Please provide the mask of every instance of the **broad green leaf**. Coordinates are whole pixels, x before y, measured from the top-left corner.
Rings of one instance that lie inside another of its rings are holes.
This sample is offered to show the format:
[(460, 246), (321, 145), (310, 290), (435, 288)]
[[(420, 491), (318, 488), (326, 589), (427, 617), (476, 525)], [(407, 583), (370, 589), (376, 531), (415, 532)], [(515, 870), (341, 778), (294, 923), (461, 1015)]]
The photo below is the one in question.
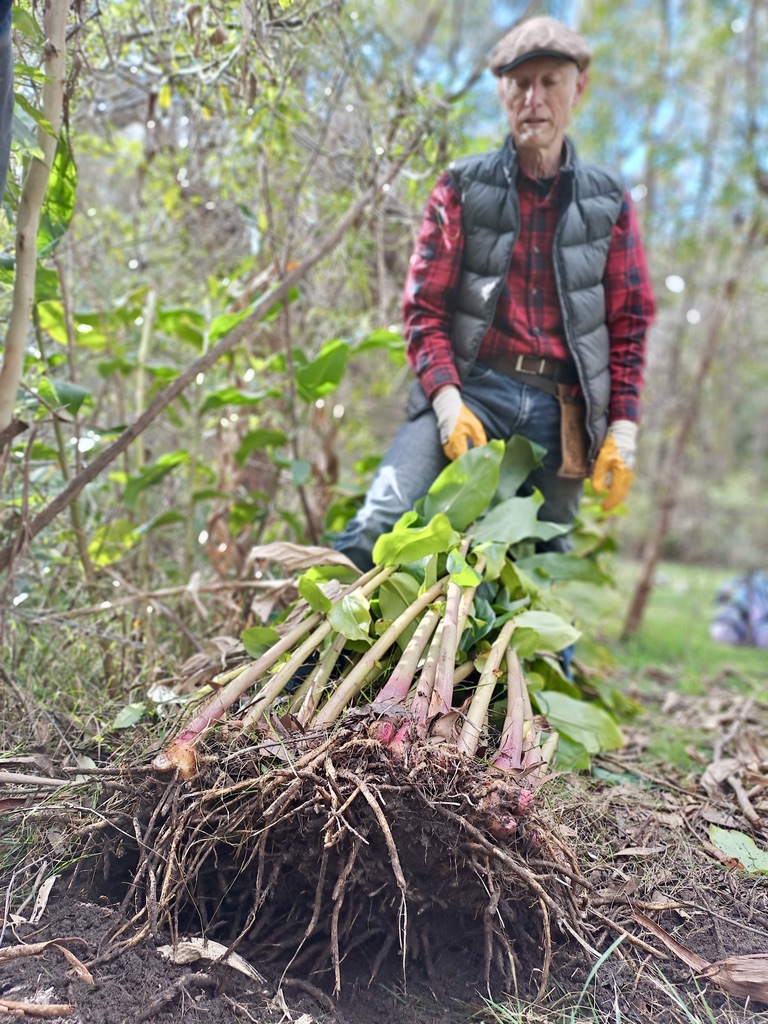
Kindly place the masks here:
[(573, 772), (589, 770), (591, 762), (590, 754), (585, 746), (562, 732), (559, 732), (555, 763), (559, 772)]
[(363, 594), (358, 591), (354, 591), (333, 604), (328, 615), (328, 619), (335, 630), (350, 640), (356, 640), (369, 641), (371, 620), (370, 604)]
[(540, 640), (539, 633), (534, 629), (521, 627), (515, 629), (511, 639), (511, 644), (515, 649), (520, 657), (524, 659), (530, 658), (540, 650)]
[(461, 554), (459, 550), (455, 549), (449, 553), (446, 568), (451, 577), (451, 581), (462, 587), (473, 587), (479, 585), (481, 578)]
[(288, 441), (287, 436), (281, 431), (263, 428), (250, 431), (244, 435), (235, 457), (238, 464), (243, 465), (247, 459), (254, 451), (286, 445)]
[(250, 657), (257, 659), (270, 648), (279, 640), (279, 635), (276, 630), (268, 627), (258, 626), (254, 626), (245, 630), (240, 634), (240, 638), (246, 651)]
[(473, 550), (477, 556), (483, 555), (486, 560), (485, 568), (483, 572), (484, 578), (490, 582), (499, 578), (506, 565), (507, 545), (503, 543), (485, 543), (473, 545)]
[(343, 340), (335, 339), (325, 344), (316, 358), (301, 365), (296, 365), (295, 377), (298, 394), (308, 404), (332, 393), (337, 388), (345, 373), (349, 354), (349, 347)]
[(401, 525), (409, 517), (416, 518), (413, 512), (405, 514), (391, 532), (380, 536), (374, 546), (373, 559), (377, 564), (384, 566), (411, 563), (432, 554), (447, 552), (459, 543), (460, 537), (453, 529), (448, 518), (442, 513), (437, 513), (425, 527), (405, 527)]
[(501, 543), (508, 547), (522, 540), (534, 537), (539, 524), (537, 518), (539, 508), (544, 500), (538, 493), (525, 498), (514, 497), (494, 506), (475, 525), (471, 532), (476, 543)]
[(300, 487), (307, 483), (311, 477), (311, 464), (306, 460), (289, 460), (285, 462), (277, 459), (275, 461), (280, 465), (285, 465), (289, 469), (294, 486)]
[[(418, 581), (411, 574), (404, 572), (396, 572), (380, 586), (377, 592), (380, 613), (383, 621), (387, 623), (393, 621), (408, 607), (413, 604), (418, 597), (421, 589)], [(399, 647), (403, 649), (410, 639), (418, 624), (418, 620), (405, 629), (397, 641)]]
[(624, 738), (616, 722), (606, 711), (599, 707), (581, 700), (577, 700), (565, 694), (548, 691), (531, 693), (531, 699), (552, 726), (558, 733), (581, 745), (591, 754), (620, 748), (624, 743)]
[(74, 212), (77, 186), (77, 171), (67, 136), (62, 132), (59, 137), (41, 214), (37, 239), (38, 259), (52, 252), (68, 229)]
[(155, 485), (180, 465), (190, 464), (190, 454), (184, 450), (163, 454), (154, 464), (148, 467), (136, 476), (129, 477), (125, 486), (123, 498), (126, 505), (130, 510), (135, 510), (138, 497), (143, 491)]
[(37, 22), (30, 12), (14, 4), (12, 8), (12, 14), (13, 28), (32, 42), (36, 44), (42, 44), (44, 39), (43, 34)]
[(137, 528), (137, 535), (141, 536), (147, 534), (164, 526), (187, 522), (187, 517), (179, 511), (175, 509), (170, 509), (148, 519)]
[(139, 536), (131, 522), (126, 519), (118, 519), (97, 528), (88, 549), (91, 560), (95, 565), (108, 565), (117, 561), (130, 551), (138, 541)]
[(53, 411), (64, 409), (74, 417), (79, 411), (85, 401), (90, 398), (90, 391), (79, 386), (66, 381), (56, 381), (43, 377), (38, 382), (38, 395)]
[(134, 727), (141, 719), (146, 711), (146, 704), (142, 702), (127, 704), (114, 718), (111, 724), (111, 730), (120, 730)]
[(492, 441), (486, 445), (472, 449), (462, 455), (443, 470), (429, 489), (423, 503), (424, 517), (430, 519), (440, 513), (447, 517), (451, 525), (457, 530), (465, 530), (488, 506), (495, 492), (499, 478), (499, 468), (504, 452), (503, 441)]
[(298, 589), (301, 596), (309, 605), (313, 611), (322, 612), (328, 612), (331, 607), (331, 600), (322, 590), (316, 581), (307, 574), (298, 577)]
[[(207, 395), (201, 406), (201, 412), (205, 413), (209, 411), (232, 405), (237, 406), (257, 406), (265, 397), (279, 397), (279, 392), (272, 390), (268, 390), (257, 392), (246, 392), (234, 387), (227, 387)], [(271, 433), (279, 433), (284, 437), (281, 432), (267, 432)]]
[(517, 564), (530, 575), (544, 578), (551, 582), (568, 582), (577, 581), (590, 583), (600, 586), (610, 582), (610, 578), (605, 574), (597, 563), (591, 559), (560, 552), (546, 552), (518, 559)]
[(500, 469), (499, 482), (496, 494), (496, 501), (503, 501), (516, 496), (519, 489), (533, 470), (539, 467), (543, 462), (545, 451), (542, 447), (516, 434), (506, 444), (503, 458)]
[(236, 313), (230, 313), (224, 314), (214, 319), (210, 325), (209, 334), (209, 344), (213, 345), (251, 315), (252, 311), (251, 307), (248, 307)]
[(16, 92), (14, 96), (15, 103), (17, 107), (25, 112), (36, 125), (49, 135), (55, 136), (55, 133), (50, 122), (35, 105), (31, 103), (27, 97), (21, 92)]
[(202, 351), (203, 347), (206, 324), (206, 318), (195, 309), (183, 307), (165, 309), (161, 307), (156, 314), (156, 326), (158, 331), (185, 342), (193, 346), (197, 351)]
[(551, 612), (540, 610), (526, 610), (519, 613), (516, 617), (516, 629), (528, 629), (535, 630), (539, 636), (538, 649), (555, 652), (559, 651), (573, 643), (580, 637), (580, 632), (558, 615)]
[(760, 848), (750, 836), (736, 830), (724, 829), (712, 823), (709, 828), (709, 835), (711, 843), (728, 856), (737, 859), (745, 870), (754, 874), (768, 874), (768, 850)]

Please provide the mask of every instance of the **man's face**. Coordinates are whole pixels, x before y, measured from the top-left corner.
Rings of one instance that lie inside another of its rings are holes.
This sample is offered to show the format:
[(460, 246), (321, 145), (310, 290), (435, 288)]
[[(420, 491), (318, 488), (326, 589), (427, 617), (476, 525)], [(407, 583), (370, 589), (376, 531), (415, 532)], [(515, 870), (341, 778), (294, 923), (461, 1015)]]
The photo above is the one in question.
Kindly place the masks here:
[(498, 93), (506, 113), (511, 133), (519, 151), (536, 156), (546, 164), (559, 161), (564, 135), (572, 111), (579, 101), (587, 85), (587, 72), (581, 72), (573, 62), (554, 58), (531, 58), (499, 78)]

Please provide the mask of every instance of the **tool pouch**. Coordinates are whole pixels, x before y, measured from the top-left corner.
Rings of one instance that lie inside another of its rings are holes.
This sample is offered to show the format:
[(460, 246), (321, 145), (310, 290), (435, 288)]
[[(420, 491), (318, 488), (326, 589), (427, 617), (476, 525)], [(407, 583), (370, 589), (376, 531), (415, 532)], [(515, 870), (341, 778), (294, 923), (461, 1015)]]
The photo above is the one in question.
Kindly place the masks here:
[(574, 386), (566, 384), (558, 384), (556, 391), (561, 413), (561, 448), (562, 462), (557, 474), (560, 478), (584, 479), (588, 474), (589, 439), (586, 428), (586, 408), (583, 396), (580, 392), (574, 393)]

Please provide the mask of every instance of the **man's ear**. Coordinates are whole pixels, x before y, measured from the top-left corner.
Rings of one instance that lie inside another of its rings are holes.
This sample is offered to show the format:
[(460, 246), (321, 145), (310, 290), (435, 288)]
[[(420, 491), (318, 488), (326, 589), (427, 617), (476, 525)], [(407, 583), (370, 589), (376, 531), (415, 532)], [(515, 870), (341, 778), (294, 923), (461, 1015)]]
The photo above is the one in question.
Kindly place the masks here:
[(586, 90), (589, 80), (589, 73), (587, 69), (579, 71), (576, 83), (576, 87), (572, 106), (575, 107), (579, 104)]

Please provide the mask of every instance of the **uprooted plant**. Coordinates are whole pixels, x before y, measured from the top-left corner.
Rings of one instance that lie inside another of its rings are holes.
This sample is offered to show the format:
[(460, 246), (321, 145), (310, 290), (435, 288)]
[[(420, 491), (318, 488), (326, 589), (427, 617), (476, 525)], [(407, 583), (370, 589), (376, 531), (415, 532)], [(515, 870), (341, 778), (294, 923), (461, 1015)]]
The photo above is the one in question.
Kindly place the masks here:
[[(533, 797), (549, 772), (559, 733), (542, 710), (564, 723), (560, 730), (573, 750), (577, 730), (566, 722), (575, 691), (553, 656), (579, 636), (550, 586), (556, 579), (600, 579), (595, 562), (566, 554), (535, 554), (535, 544), (563, 533), (563, 527), (538, 520), (541, 495), (517, 493), (543, 453), (518, 437), (469, 452), (446, 469), (421, 502), (377, 542), (374, 569), (362, 576), (341, 565), (314, 566), (298, 582), (301, 598), (276, 629), (261, 627), (247, 637), (256, 660), (214, 680), (218, 688), (152, 761), (166, 787), (149, 810), (128, 812), (140, 847), (128, 898), (139, 899), (135, 917), (144, 935), (166, 920), (177, 934), (199, 918), (207, 935), (273, 957), (283, 971), (329, 972), (338, 992), (346, 957), (363, 954), (372, 978), (390, 952), (419, 958), (429, 973), (438, 927), (477, 932), (487, 983), (495, 977), (544, 990), (553, 954), (553, 932), (584, 934), (578, 871), (566, 846), (547, 826)], [(612, 718), (594, 705), (582, 705), (589, 731), (606, 747), (622, 742)]]

